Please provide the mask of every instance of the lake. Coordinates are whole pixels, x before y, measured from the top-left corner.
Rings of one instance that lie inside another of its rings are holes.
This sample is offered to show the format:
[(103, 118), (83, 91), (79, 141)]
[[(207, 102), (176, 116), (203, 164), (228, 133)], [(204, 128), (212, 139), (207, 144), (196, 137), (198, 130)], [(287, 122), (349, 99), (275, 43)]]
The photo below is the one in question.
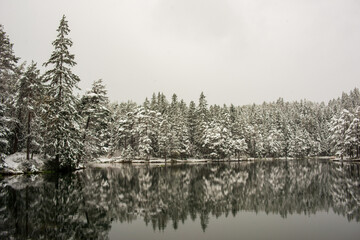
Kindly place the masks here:
[(166, 165), (143, 165), (117, 164), (92, 167), (67, 175), (44, 174), (40, 175), (6, 177), (0, 181), (0, 239), (190, 239), (359, 239), (360, 233), (360, 165), (355, 163), (338, 163), (321, 160), (275, 160), (248, 162), (230, 163)]

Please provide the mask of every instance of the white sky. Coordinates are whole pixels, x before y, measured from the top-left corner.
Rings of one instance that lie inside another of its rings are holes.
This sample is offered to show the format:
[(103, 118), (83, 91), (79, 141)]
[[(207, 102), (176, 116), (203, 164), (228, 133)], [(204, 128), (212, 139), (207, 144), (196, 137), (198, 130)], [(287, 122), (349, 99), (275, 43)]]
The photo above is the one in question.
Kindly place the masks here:
[(164, 92), (168, 98), (174, 93), (188, 102), (192, 100), (197, 101), (202, 90), (210, 104), (231, 104), (239, 105), (276, 100), (279, 96), (288, 101), (306, 99), (316, 101), (327, 101), (360, 85), (360, 0), (158, 0), (116, 0), (112, 1), (72, 0), (67, 1), (41, 0), (0, 0), (0, 21), (14, 46), (15, 53), (23, 61), (36, 61), (40, 65), (48, 60), (53, 49), (52, 42), (56, 37), (56, 30), (64, 13), (67, 17), (71, 31), (69, 36), (74, 42), (71, 52), (75, 54), (75, 60), (78, 64), (73, 70), (81, 79), (80, 87), (84, 89), (89, 88), (94, 80), (102, 78), (107, 86), (111, 101), (121, 101), (131, 100), (141, 103), (154, 92)]

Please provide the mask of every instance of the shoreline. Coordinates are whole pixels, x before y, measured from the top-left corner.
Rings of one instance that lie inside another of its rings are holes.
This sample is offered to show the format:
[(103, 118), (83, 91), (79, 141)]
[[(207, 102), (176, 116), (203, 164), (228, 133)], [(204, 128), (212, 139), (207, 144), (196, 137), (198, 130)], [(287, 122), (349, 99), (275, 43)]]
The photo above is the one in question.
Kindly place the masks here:
[[(84, 169), (88, 166), (93, 167), (103, 167), (107, 166), (109, 167), (113, 166), (117, 164), (129, 164), (137, 166), (153, 165), (153, 166), (190, 164), (193, 165), (200, 164), (223, 163), (249, 163), (257, 161), (282, 161), (305, 160), (314, 160), (329, 161), (339, 163), (360, 163), (360, 159), (343, 159), (337, 158), (333, 156), (323, 156), (321, 157), (293, 158), (292, 157), (268, 158), (251, 158), (229, 159), (192, 159), (194, 158), (183, 160), (185, 159), (167, 159), (167, 160), (159, 158), (149, 159), (150, 160), (142, 159), (128, 160), (116, 158), (99, 158), (95, 161), (82, 164), (79, 168), (74, 170), (74, 172), (80, 170)], [(0, 179), (7, 176), (24, 175), (22, 174), (32, 175), (43, 174), (51, 172), (47, 170), (41, 170), (30, 172), (21, 171), (17, 169), (6, 168), (0, 171)]]

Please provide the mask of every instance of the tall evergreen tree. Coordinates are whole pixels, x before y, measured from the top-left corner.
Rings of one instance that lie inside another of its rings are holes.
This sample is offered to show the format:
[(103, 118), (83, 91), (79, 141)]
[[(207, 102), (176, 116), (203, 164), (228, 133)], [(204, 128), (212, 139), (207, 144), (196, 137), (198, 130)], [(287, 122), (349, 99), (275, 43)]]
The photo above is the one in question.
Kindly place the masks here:
[(15, 83), (12, 78), (12, 76), (17, 70), (16, 64), (19, 59), (14, 54), (13, 49), (13, 45), (10, 41), (8, 36), (4, 30), (2, 25), (0, 23), (0, 102), (3, 103), (9, 101), (9, 97), (14, 93), (12, 90), (16, 90), (12, 87), (16, 84)]
[(198, 153), (202, 154), (205, 150), (203, 146), (203, 142), (206, 128), (208, 124), (209, 119), (208, 118), (208, 111), (206, 98), (202, 91), (199, 99), (199, 103), (196, 109), (196, 124), (194, 140)]
[(2, 25), (0, 23), (0, 155), (0, 162), (3, 157), (4, 159), (5, 154), (12, 153), (14, 148), (13, 146), (14, 138), (15, 134), (14, 133), (14, 127), (17, 123), (16, 118), (16, 113), (14, 105), (16, 92), (15, 84), (18, 76), (18, 69), (16, 65), (19, 58), (16, 57), (13, 51), (13, 45), (11, 42)]
[(53, 158), (54, 168), (65, 170), (76, 168), (83, 153), (82, 148), (82, 144), (79, 124), (81, 119), (76, 107), (78, 100), (73, 93), (74, 88), (76, 88), (80, 78), (71, 71), (71, 67), (75, 66), (74, 55), (69, 53), (69, 49), (73, 43), (67, 36), (70, 31), (67, 21), (64, 14), (57, 30), (58, 34), (56, 40), (52, 43), (55, 48), (50, 58), (44, 65), (53, 67), (44, 74), (44, 82), (47, 83), (47, 101), (46, 112), (43, 117), (45, 122), (45, 150), (46, 154)]

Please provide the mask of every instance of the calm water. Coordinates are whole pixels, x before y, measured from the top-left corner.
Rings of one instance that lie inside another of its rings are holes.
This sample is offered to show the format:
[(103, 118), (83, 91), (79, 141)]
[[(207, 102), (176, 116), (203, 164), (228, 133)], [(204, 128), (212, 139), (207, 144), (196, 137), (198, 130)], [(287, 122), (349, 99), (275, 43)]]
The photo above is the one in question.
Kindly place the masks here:
[(0, 239), (184, 239), (345, 239), (360, 239), (360, 166), (356, 164), (338, 164), (325, 161), (303, 161), (263, 161), (247, 163), (189, 165), (147, 166), (117, 165), (110, 168), (91, 168), (65, 176), (44, 175), (32, 176), (20, 176), (3, 179), (0, 183)]

